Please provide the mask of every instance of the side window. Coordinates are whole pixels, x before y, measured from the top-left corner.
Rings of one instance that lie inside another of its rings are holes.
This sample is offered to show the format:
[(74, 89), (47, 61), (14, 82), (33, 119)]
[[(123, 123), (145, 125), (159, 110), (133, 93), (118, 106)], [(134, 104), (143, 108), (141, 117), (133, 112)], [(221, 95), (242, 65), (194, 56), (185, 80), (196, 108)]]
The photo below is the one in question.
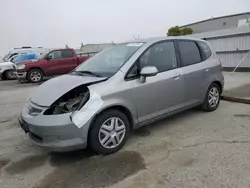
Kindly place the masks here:
[(62, 58), (62, 51), (55, 51), (51, 53), (47, 56), (51, 56), (51, 59), (58, 59)]
[(187, 66), (195, 64), (201, 62), (201, 57), (198, 46), (197, 46), (195, 42), (191, 41), (178, 41), (178, 47), (180, 56), (182, 61), (182, 65), (185, 66)]
[(211, 50), (209, 46), (206, 42), (198, 41), (197, 43), (202, 51), (203, 52), (202, 56), (204, 56), (203, 59), (204, 60), (208, 59), (212, 54)]
[(130, 71), (127, 76), (127, 78), (131, 79), (134, 78), (138, 77), (139, 73), (139, 69), (138, 64), (137, 62)]
[(71, 50), (63, 50), (62, 53), (62, 58), (70, 58), (74, 57), (73, 51)]
[(18, 55), (18, 53), (14, 53), (10, 55), (9, 58), (9, 59), (14, 56)]
[(174, 42), (164, 42), (155, 45), (150, 48), (143, 54), (139, 60), (139, 65), (142, 70), (143, 67), (150, 66), (154, 66), (159, 70), (157, 71), (161, 72), (173, 69), (177, 67), (177, 63), (175, 51)]

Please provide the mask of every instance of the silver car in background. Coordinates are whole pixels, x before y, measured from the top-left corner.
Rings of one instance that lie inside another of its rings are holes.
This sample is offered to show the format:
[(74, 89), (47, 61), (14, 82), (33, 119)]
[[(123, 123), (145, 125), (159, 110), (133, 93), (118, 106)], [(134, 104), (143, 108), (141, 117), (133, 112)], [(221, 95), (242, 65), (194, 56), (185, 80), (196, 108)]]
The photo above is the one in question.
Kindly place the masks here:
[(68, 151), (85, 148), (88, 144), (95, 153), (108, 154), (118, 151), (125, 144), (131, 130), (199, 105), (204, 111), (214, 111), (219, 105), (224, 83), (220, 61), (211, 49), (206, 41), (181, 37), (169, 37), (134, 41), (115, 45), (104, 50), (77, 67), (72, 73), (54, 78), (42, 84), (32, 96), (22, 110), (19, 120), (21, 126), (31, 140), (36, 144), (54, 151)]

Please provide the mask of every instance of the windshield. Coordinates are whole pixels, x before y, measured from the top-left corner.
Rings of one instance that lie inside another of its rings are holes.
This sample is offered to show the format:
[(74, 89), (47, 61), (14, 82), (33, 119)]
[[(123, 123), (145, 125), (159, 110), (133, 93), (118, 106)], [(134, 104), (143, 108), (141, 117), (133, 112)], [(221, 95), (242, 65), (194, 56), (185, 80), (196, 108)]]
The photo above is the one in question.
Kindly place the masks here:
[(44, 53), (42, 54), (37, 58), (39, 59), (43, 59), (47, 54), (48, 53)]
[(22, 57), (22, 55), (21, 55), (14, 57), (15, 58), (11, 61), (14, 62), (18, 62)]
[(8, 56), (12, 53), (10, 52), (6, 54), (3, 58), (4, 61), (7, 61)]
[(115, 45), (104, 50), (95, 55), (76, 68), (75, 72), (90, 72), (98, 75), (104, 77), (110, 77), (115, 74), (126, 61), (141, 47), (143, 43), (128, 43), (126, 44), (121, 44)]

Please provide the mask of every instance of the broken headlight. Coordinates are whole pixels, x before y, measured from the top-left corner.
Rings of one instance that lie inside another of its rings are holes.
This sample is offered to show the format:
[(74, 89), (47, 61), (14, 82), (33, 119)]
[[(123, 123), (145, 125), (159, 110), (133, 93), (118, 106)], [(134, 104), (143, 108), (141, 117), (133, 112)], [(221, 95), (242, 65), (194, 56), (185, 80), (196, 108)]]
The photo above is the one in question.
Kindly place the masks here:
[(85, 86), (80, 86), (68, 92), (61, 97), (51, 105), (51, 107), (44, 112), (44, 115), (54, 115), (68, 113), (73, 112), (82, 108), (85, 103), (89, 100), (89, 91), (87, 87)]

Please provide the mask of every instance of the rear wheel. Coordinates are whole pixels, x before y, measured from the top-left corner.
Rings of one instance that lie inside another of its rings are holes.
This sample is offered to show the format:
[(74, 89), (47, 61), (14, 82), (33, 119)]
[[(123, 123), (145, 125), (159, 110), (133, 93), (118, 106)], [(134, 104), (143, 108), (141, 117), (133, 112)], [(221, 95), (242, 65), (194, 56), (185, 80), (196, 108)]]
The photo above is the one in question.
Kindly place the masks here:
[(220, 95), (221, 93), (220, 88), (216, 83), (212, 83), (209, 87), (207, 93), (206, 92), (206, 97), (202, 105), (202, 109), (206, 111), (212, 111), (216, 110), (219, 105), (220, 101)]
[(37, 69), (32, 69), (27, 73), (27, 77), (28, 81), (32, 82), (33, 83), (37, 83), (42, 81), (43, 79), (43, 72), (41, 70)]
[(90, 147), (94, 152), (105, 155), (113, 153), (117, 151), (122, 148), (128, 138), (129, 134), (129, 121), (126, 115), (121, 112), (117, 110), (109, 110), (100, 114), (94, 122), (90, 130), (89, 136), (89, 140), (88, 140)]

